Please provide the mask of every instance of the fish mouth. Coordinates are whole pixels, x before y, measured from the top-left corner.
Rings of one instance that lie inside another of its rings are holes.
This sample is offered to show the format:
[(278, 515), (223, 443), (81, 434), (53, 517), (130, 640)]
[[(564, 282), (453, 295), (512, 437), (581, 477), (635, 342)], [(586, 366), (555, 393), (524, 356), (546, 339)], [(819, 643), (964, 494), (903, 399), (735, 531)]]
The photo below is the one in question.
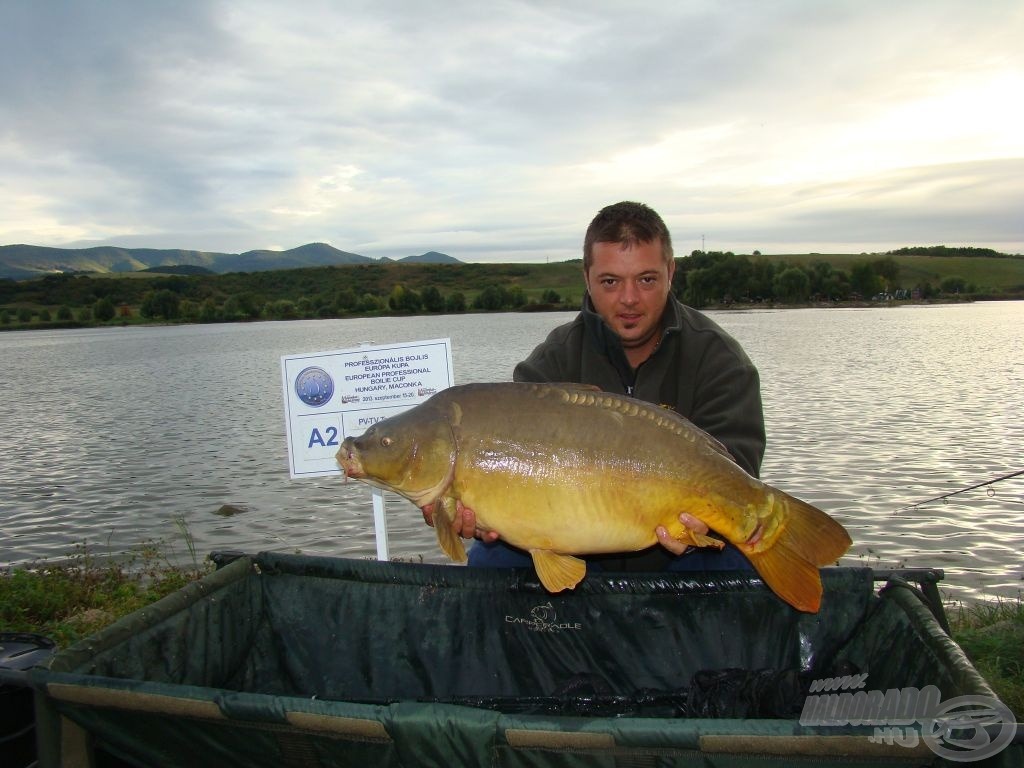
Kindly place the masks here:
[(367, 476), (359, 459), (349, 447), (343, 445), (336, 455), (336, 461), (343, 470), (346, 478), (361, 478)]

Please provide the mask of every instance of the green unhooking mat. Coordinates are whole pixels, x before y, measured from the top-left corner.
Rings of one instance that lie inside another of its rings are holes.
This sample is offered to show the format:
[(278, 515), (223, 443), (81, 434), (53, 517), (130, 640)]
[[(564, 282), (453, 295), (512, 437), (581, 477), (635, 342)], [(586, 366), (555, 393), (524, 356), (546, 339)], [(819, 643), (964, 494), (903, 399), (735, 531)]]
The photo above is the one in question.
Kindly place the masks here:
[[(34, 670), (42, 768), (64, 765), (211, 766), (734, 766), (756, 757), (759, 763), (869, 765), (942, 763), (942, 755), (923, 739), (932, 724), (906, 700), (909, 693), (932, 691), (944, 702), (961, 695), (999, 702), (911, 586), (892, 583), (877, 594), (870, 569), (835, 568), (822, 571), (825, 594), (819, 614), (799, 613), (780, 600), (753, 574), (590, 574), (574, 593), (552, 595), (543, 590), (532, 571), (479, 569), (263, 554), (238, 558), (216, 572), (53, 657), (49, 670)], [(877, 703), (892, 688), (908, 720), (896, 726), (898, 701), (880, 712)], [(853, 704), (874, 692), (874, 722)], [(997, 759), (1017, 761), (1021, 752), (1013, 745), (1000, 751)]]

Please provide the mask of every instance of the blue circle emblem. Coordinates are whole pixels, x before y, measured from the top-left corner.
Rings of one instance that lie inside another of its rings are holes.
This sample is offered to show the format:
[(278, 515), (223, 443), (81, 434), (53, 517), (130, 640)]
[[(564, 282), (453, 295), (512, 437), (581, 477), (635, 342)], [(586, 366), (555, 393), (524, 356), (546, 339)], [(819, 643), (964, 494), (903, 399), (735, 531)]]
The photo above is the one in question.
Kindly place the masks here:
[(334, 392), (334, 384), (330, 375), (320, 367), (307, 367), (298, 374), (295, 383), (295, 391), (300, 400), (307, 405), (314, 407), (319, 407), (329, 402)]

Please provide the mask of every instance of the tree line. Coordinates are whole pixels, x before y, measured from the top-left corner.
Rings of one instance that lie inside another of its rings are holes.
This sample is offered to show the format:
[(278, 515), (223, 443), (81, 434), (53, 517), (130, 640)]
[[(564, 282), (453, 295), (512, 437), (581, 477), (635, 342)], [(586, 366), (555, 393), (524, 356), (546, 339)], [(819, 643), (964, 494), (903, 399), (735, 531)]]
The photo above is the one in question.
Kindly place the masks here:
[[(582, 289), (581, 261), (552, 264), (427, 264), (407, 265), (369, 264), (216, 275), (114, 276), (55, 274), (27, 281), (0, 280), (0, 326), (12, 327), (38, 323), (66, 325), (137, 321), (226, 322), (271, 319), (327, 318), (381, 314), (409, 314), (578, 308)], [(851, 263), (848, 270), (837, 268), (825, 260), (790, 261), (722, 252), (697, 251), (678, 259), (672, 290), (683, 302), (695, 307), (907, 298), (931, 299), (941, 296), (974, 294), (980, 289), (963, 278), (949, 277), (935, 283), (905, 279), (894, 255), (872, 256)]]
[(117, 276), (55, 274), (28, 281), (0, 280), (0, 326), (35, 322), (75, 325), (135, 319), (199, 322), (229, 322), (262, 319), (278, 320), (357, 316), (392, 313), (410, 314), (539, 309), (560, 309), (578, 305), (578, 299), (553, 289), (532, 290), (519, 283), (532, 272), (516, 265), (422, 265), (355, 265), (219, 275)]
[(937, 246), (915, 246), (899, 248), (888, 252), (893, 255), (919, 255), (941, 257), (976, 257), (999, 258), (1016, 258), (1016, 256), (1000, 252), (990, 248), (985, 248), (962, 246), (950, 247), (943, 245)]
[(675, 293), (683, 302), (699, 308), (740, 303), (775, 303), (792, 304), (908, 298), (931, 299), (943, 294), (952, 295), (972, 292), (977, 288), (962, 278), (947, 278), (934, 285), (927, 280), (907, 284), (901, 280), (899, 263), (890, 255), (853, 262), (849, 271), (836, 268), (825, 260), (797, 263), (778, 261), (725, 252), (694, 251), (676, 272), (673, 289)]

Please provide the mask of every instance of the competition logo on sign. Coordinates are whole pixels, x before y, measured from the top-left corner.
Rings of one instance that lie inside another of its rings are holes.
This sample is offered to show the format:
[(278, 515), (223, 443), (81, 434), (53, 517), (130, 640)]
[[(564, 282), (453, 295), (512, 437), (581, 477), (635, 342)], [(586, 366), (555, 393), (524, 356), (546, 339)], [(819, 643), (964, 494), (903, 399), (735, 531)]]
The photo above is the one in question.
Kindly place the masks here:
[(307, 405), (314, 407), (321, 407), (330, 401), (334, 391), (334, 383), (330, 375), (320, 367), (307, 367), (298, 374), (295, 383), (295, 391), (300, 400)]

